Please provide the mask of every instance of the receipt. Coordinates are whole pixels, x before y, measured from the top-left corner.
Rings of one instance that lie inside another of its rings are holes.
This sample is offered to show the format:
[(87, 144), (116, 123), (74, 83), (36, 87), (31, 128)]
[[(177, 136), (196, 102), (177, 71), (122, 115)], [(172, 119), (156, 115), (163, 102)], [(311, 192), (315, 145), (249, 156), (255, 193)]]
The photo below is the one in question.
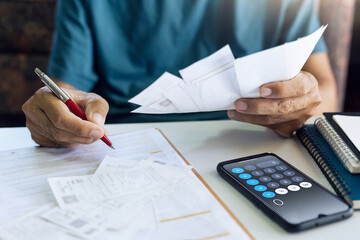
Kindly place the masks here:
[(106, 219), (101, 215), (99, 215), (90, 209), (87, 211), (82, 211), (79, 209), (61, 209), (58, 207), (54, 207), (54, 208), (41, 215), (42, 218), (54, 223), (68, 230), (72, 233), (82, 238), (87, 239), (92, 239), (101, 235), (106, 229)]
[(52, 191), (61, 209), (64, 208), (97, 202), (125, 195), (163, 187), (184, 177), (190, 171), (190, 167), (185, 165), (181, 165), (154, 158), (149, 158), (151, 159), (141, 161), (134, 166), (126, 169), (122, 168), (111, 169), (94, 175), (67, 177), (49, 178), (48, 181)]
[(175, 76), (169, 73), (165, 73), (150, 86), (128, 101), (141, 106), (131, 112), (133, 113), (164, 114), (171, 113), (179, 113), (213, 111), (235, 109), (234, 102), (240, 98), (247, 98), (260, 97), (259, 88), (264, 84), (271, 82), (286, 80), (293, 78), (300, 72), (326, 28), (328, 26), (322, 26), (315, 32), (307, 36), (294, 41), (247, 56), (241, 58), (235, 59), (229, 46), (227, 45), (209, 56), (179, 71), (182, 79)]

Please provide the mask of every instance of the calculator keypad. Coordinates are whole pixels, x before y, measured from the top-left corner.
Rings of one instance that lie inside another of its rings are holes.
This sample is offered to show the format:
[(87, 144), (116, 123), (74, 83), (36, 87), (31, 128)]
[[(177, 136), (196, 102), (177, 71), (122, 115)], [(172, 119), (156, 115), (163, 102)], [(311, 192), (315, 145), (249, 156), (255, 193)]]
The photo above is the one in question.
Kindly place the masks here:
[[(249, 188), (254, 190), (255, 193), (262, 197), (266, 199), (274, 199), (279, 200), (278, 197), (284, 196), (291, 193), (295, 193), (300, 191), (303, 189), (312, 188), (312, 183), (305, 181), (303, 176), (302, 176), (294, 170), (277, 160), (268, 160), (252, 164), (246, 164), (239, 167), (234, 167), (230, 170), (237, 175), (238, 178), (243, 180), (247, 184)], [(276, 205), (279, 205), (277, 201)]]

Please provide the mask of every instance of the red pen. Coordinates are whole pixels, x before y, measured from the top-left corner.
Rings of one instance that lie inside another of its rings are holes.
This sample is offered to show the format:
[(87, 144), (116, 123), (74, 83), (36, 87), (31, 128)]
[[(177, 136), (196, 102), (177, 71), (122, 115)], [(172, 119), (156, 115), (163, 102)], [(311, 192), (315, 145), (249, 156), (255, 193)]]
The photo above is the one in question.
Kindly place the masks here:
[[(61, 100), (66, 104), (72, 113), (79, 117), (83, 120), (87, 120), (85, 113), (82, 110), (62, 89), (44, 73), (39, 69), (37, 67), (34, 71), (40, 78), (43, 83)], [(101, 139), (102, 141), (110, 147), (115, 150), (111, 142), (105, 134)]]

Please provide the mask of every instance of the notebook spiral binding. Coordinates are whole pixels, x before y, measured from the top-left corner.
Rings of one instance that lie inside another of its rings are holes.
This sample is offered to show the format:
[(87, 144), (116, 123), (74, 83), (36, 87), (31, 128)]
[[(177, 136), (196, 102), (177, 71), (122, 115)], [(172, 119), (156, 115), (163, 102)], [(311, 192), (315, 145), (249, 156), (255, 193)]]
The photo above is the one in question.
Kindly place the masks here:
[(322, 151), (316, 141), (312, 136), (305, 126), (304, 127), (296, 132), (296, 133), (301, 142), (315, 161), (321, 170), (323, 174), (331, 185), (339, 197), (345, 200), (349, 205), (353, 205), (352, 201), (348, 195), (351, 194), (351, 190), (342, 177), (338, 172), (329, 159), (326, 153)]
[(344, 166), (348, 169), (347, 163), (350, 161), (351, 162), (357, 162), (359, 161), (357, 157), (343, 140), (328, 122), (322, 118), (318, 118), (315, 122), (315, 124), (326, 140), (335, 152), (337, 156), (341, 159)]

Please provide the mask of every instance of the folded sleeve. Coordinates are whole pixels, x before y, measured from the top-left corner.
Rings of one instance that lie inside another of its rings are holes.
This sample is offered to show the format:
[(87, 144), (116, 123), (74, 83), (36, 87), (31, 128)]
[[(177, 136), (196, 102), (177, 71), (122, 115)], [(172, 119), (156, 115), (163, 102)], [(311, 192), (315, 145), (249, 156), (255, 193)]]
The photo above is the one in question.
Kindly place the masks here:
[(52, 50), (50, 56), (48, 71), (49, 75), (64, 82), (68, 83), (77, 88), (84, 91), (91, 91), (99, 79), (94, 68), (94, 46), (90, 24), (89, 14), (86, 10), (86, 4), (84, 0), (61, 0), (57, 2), (57, 6), (55, 20), (55, 29), (53, 37), (53, 41)]

